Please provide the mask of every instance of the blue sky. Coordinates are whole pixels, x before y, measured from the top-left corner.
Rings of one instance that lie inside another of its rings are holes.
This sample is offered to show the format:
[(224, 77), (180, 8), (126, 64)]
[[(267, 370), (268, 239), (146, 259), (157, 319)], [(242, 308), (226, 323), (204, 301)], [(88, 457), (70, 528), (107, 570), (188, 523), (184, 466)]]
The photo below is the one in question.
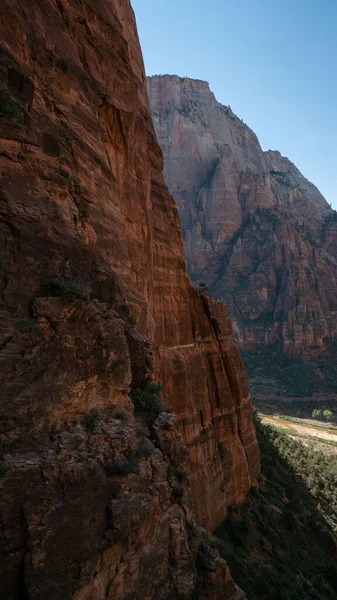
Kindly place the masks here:
[(182, 0), (131, 0), (135, 11), (147, 74), (174, 74), (207, 80), (218, 101), (227, 105), (255, 131), (263, 148), (277, 150), (289, 157), (309, 180), (316, 184), (327, 200), (337, 210), (337, 0)]

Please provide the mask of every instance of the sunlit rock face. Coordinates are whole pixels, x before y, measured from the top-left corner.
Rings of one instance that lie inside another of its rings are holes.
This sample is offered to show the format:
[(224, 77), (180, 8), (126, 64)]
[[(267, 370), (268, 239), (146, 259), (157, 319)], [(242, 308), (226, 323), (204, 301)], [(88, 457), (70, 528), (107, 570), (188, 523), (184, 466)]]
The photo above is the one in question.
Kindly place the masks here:
[[(44, 600), (160, 599), (193, 598), (197, 590), (206, 598), (246, 598), (232, 581), (228, 567), (214, 549), (207, 545), (195, 522), (211, 530), (225, 518), (228, 504), (241, 501), (259, 475), (259, 455), (246, 376), (225, 306), (194, 290), (186, 273), (178, 210), (163, 181), (163, 158), (153, 130), (143, 64), (133, 13), (129, 1), (107, 0), (30, 1), (4, 0), (0, 13), (1, 47), (0, 59), (1, 183), (0, 226), (1, 261), (0, 300), (1, 425), (0, 430), (0, 502), (2, 555), (0, 581), (1, 598)], [(152, 428), (151, 441), (129, 397), (130, 388), (143, 388), (151, 377), (165, 384), (162, 400), (175, 414), (161, 413)]]
[(185, 243), (185, 253), (189, 274), (195, 283), (202, 281), (208, 284), (211, 294), (228, 305), (236, 336), (242, 348), (249, 349), (279, 343), (286, 354), (314, 356), (324, 350), (337, 333), (336, 312), (337, 308), (336, 215), (314, 185), (304, 178), (292, 163), (275, 151), (263, 152), (256, 136), (229, 108), (218, 103), (206, 82), (166, 75), (147, 78), (147, 82), (156, 135), (163, 151), (165, 161), (164, 174), (170, 191), (176, 200), (181, 219)]

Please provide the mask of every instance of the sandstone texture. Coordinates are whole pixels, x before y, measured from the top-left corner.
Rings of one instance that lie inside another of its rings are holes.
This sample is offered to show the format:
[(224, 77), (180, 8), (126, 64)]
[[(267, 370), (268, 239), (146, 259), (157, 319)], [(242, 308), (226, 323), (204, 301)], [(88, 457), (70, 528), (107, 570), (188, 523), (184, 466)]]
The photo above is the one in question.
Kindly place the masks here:
[(147, 78), (148, 89), (155, 129), (165, 160), (164, 175), (170, 191), (176, 200), (181, 218), (188, 272), (195, 283), (206, 282), (213, 296), (227, 303), (237, 337), (242, 348), (249, 349), (279, 344), (285, 354), (312, 357), (325, 350), (337, 334), (336, 303), (337, 292), (336, 231), (337, 216), (314, 185), (304, 178), (292, 163), (275, 151), (263, 152), (256, 136), (229, 108), (218, 103), (206, 82), (166, 75)]
[[(0, 362), (1, 410), (0, 441), (1, 598), (39, 600), (165, 599), (220, 598), (240, 600), (246, 597), (233, 583), (227, 565), (214, 548), (206, 530), (211, 531), (226, 517), (228, 504), (241, 501), (259, 474), (259, 451), (254, 429), (247, 379), (225, 306), (194, 290), (186, 273), (178, 212), (162, 176), (163, 160), (152, 125), (143, 64), (133, 12), (128, 0), (60, 0), (34, 1), (3, 0), (0, 10), (0, 182)], [(147, 429), (132, 400), (132, 392), (148, 389), (150, 379), (163, 382), (162, 407)]]

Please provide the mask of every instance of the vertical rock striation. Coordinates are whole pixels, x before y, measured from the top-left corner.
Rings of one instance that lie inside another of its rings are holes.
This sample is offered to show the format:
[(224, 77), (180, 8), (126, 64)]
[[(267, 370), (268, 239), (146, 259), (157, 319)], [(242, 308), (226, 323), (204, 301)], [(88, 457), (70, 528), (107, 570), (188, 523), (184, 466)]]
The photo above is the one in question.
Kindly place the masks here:
[[(210, 531), (224, 519), (228, 504), (241, 501), (259, 473), (259, 457), (246, 376), (225, 306), (194, 290), (186, 273), (178, 212), (162, 177), (163, 159), (154, 134), (147, 97), (145, 76), (133, 13), (128, 0), (49, 0), (45, 2), (4, 0), (0, 12), (0, 172), (1, 176), (0, 221), (1, 266), (0, 301), (1, 426), (0, 441), (1, 597), (64, 600), (192, 598), (197, 590), (206, 598), (246, 598), (233, 582), (228, 569), (195, 521)], [(163, 401), (177, 416), (161, 411), (148, 433), (129, 396), (130, 390), (145, 389), (150, 376), (164, 383)], [(189, 484), (183, 484), (185, 468), (190, 470)]]
[(189, 274), (194, 282), (205, 281), (210, 288), (212, 295), (228, 304), (240, 345), (247, 350), (281, 343), (284, 354), (314, 356), (323, 351), (337, 335), (336, 322), (337, 266), (336, 257), (336, 215), (314, 185), (307, 181), (290, 161), (274, 151), (263, 152), (256, 136), (229, 108), (217, 102), (206, 82), (166, 75), (148, 78), (148, 89), (156, 134), (164, 154), (166, 182), (178, 205), (185, 241), (185, 252)]

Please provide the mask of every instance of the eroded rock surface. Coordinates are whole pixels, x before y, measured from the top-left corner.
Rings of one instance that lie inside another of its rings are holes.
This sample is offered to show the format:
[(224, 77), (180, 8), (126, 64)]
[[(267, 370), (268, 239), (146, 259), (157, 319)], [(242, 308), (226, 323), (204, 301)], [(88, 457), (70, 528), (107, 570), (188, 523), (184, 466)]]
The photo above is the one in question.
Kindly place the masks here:
[[(163, 159), (153, 131), (134, 16), (128, 0), (55, 0), (26, 2), (4, 0), (0, 12), (1, 45), (0, 64), (0, 164), (1, 184), (0, 215), (1, 279), (0, 360), (1, 370), (0, 485), (1, 553), (0, 596), (7, 599), (60, 600), (145, 599), (192, 598), (199, 589), (204, 598), (245, 598), (232, 581), (229, 570), (199, 525), (211, 530), (225, 518), (228, 504), (242, 500), (259, 473), (259, 456), (246, 377), (226, 309), (193, 289), (185, 271), (183, 245), (177, 209), (167, 190), (162, 175)], [(161, 414), (149, 432), (142, 424), (129, 397), (130, 389), (144, 388), (151, 377), (164, 383), (163, 401), (176, 415)]]
[(263, 152), (256, 136), (229, 108), (218, 103), (206, 82), (172, 76), (148, 77), (148, 89), (156, 133), (165, 157), (165, 180), (177, 203), (182, 222), (188, 271), (193, 281), (207, 283), (213, 296), (227, 303), (240, 345), (247, 350), (280, 343), (285, 354), (314, 356), (324, 350), (337, 334), (336, 313), (337, 273), (336, 250), (336, 215), (315, 186), (305, 179), (292, 163), (275, 151)]

